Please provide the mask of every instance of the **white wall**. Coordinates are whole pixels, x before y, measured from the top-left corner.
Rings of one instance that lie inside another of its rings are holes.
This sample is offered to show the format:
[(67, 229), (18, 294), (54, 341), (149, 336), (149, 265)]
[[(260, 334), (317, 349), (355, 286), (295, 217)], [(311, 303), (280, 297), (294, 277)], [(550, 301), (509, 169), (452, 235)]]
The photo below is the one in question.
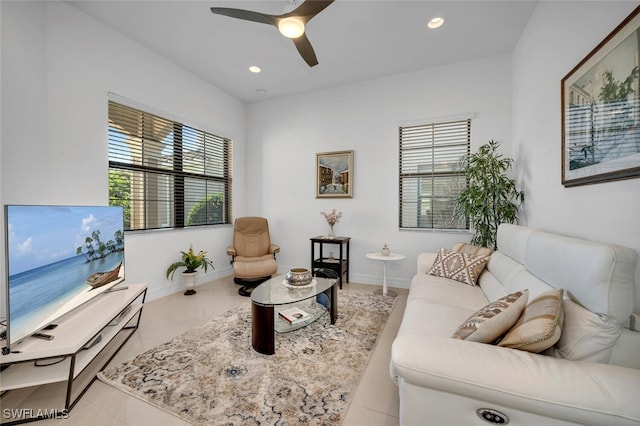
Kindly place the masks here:
[[(469, 233), (415, 232), (398, 230), (398, 124), (421, 122), (468, 113), (476, 114), (472, 124), (472, 150), (491, 139), (502, 140), (505, 153), (511, 156), (511, 56), (500, 56), (363, 82), (356, 84), (251, 104), (248, 108), (247, 165), (248, 181), (247, 195), (248, 211), (262, 214), (269, 219), (273, 240), (283, 248), (278, 258), (281, 271), (293, 266), (310, 266), (310, 237), (327, 234), (328, 228), (320, 212), (335, 208), (344, 213), (336, 228), (337, 235), (351, 236), (351, 282), (380, 283), (382, 266), (364, 257), (367, 252), (379, 250), (386, 241), (393, 251), (405, 254), (407, 260), (389, 265), (390, 285), (407, 287), (415, 271), (417, 253), (452, 246), (454, 242), (470, 240)], [(342, 150), (355, 150), (353, 199), (315, 199), (315, 153)]]
[[(2, 145), (1, 204), (77, 204), (104, 205), (108, 203), (107, 101), (109, 91), (148, 107), (154, 112), (163, 113), (170, 118), (176, 118), (234, 140), (234, 211), (241, 214), (244, 210), (245, 108), (244, 104), (63, 2), (2, 2)], [(148, 282), (150, 288), (149, 297), (153, 298), (179, 290), (182, 285), (178, 276), (174, 282), (165, 280), (164, 272), (170, 263), (179, 259), (179, 250), (186, 250), (192, 242), (195, 248), (206, 250), (216, 266), (216, 271), (199, 277), (198, 282), (229, 274), (230, 270), (225, 249), (231, 240), (231, 225), (191, 230), (126, 234), (126, 282)], [(2, 263), (3, 286), (5, 273)]]
[[(518, 44), (513, 56), (514, 72), (514, 138), (518, 173), (527, 195), (524, 218), (529, 226), (579, 237), (618, 244), (640, 250), (640, 178), (569, 188), (564, 188), (561, 183), (561, 124), (560, 83), (563, 77), (599, 43), (637, 6), (636, 2), (540, 2)], [(636, 311), (640, 313), (640, 291), (637, 292)], [(636, 275), (636, 284), (640, 287), (640, 266)]]

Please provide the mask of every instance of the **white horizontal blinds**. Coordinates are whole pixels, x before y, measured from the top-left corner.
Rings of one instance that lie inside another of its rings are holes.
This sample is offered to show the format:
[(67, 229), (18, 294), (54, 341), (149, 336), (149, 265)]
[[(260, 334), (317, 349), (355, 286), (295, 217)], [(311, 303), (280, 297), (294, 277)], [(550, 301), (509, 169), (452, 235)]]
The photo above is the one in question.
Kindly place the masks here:
[(132, 230), (167, 228), (213, 224), (230, 223), (231, 203), (231, 140), (127, 106), (109, 101), (109, 162), (110, 204), (125, 207), (125, 229)]
[(460, 191), (466, 187), (466, 179), (459, 167), (459, 161), (470, 153), (470, 137), (471, 119), (399, 127), (399, 183), (400, 201), (399, 224), (401, 228), (458, 229), (467, 229), (465, 218), (454, 218), (455, 202)]

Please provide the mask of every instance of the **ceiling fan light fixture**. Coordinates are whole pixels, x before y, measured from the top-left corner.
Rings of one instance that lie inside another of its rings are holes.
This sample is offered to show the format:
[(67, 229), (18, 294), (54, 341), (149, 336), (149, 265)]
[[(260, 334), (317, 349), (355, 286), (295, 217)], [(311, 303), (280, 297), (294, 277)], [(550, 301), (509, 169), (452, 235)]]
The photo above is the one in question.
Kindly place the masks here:
[(288, 38), (294, 39), (299, 37), (304, 34), (305, 28), (304, 22), (302, 22), (299, 18), (295, 17), (288, 17), (281, 19), (278, 23), (278, 28), (281, 34)]
[(444, 21), (445, 20), (441, 17), (433, 17), (427, 24), (428, 28), (433, 29), (439, 28), (439, 27), (443, 25)]

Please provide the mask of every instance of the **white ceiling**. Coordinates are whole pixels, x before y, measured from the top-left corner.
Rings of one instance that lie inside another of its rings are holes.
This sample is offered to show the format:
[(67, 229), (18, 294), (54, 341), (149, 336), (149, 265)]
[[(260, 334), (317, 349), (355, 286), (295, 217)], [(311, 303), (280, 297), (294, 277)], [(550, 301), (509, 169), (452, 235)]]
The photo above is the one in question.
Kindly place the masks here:
[[(278, 15), (296, 7), (289, 1), (216, 1), (166, 0), (104, 1), (86, 0), (67, 2), (203, 79), (245, 102), (250, 102), (370, 79), (424, 68), (512, 52), (538, 1), (443, 1), (337, 0), (308, 23), (306, 33), (314, 48), (320, 64), (311, 68), (301, 58), (292, 41), (281, 36), (275, 27), (212, 14), (208, 8), (216, 6), (251, 10)], [(446, 24), (437, 30), (428, 30), (425, 23), (434, 16), (443, 16)], [(256, 64), (263, 69), (259, 74), (250, 73), (248, 67)]]

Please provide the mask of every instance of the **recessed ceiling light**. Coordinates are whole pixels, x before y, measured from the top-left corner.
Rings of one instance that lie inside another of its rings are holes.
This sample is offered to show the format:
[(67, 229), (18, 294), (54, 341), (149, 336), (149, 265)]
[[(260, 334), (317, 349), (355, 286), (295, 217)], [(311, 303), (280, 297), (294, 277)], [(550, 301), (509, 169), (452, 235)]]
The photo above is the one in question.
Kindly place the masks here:
[(253, 73), (259, 73), (261, 72), (261, 68), (257, 66), (254, 65), (249, 67), (249, 71)]
[(267, 94), (267, 90), (262, 88), (260, 88), (256, 90), (256, 93), (259, 95), (265, 95)]
[(443, 25), (444, 21), (445, 20), (441, 17), (435, 17), (430, 20), (427, 25), (429, 29), (434, 29), (438, 28)]

